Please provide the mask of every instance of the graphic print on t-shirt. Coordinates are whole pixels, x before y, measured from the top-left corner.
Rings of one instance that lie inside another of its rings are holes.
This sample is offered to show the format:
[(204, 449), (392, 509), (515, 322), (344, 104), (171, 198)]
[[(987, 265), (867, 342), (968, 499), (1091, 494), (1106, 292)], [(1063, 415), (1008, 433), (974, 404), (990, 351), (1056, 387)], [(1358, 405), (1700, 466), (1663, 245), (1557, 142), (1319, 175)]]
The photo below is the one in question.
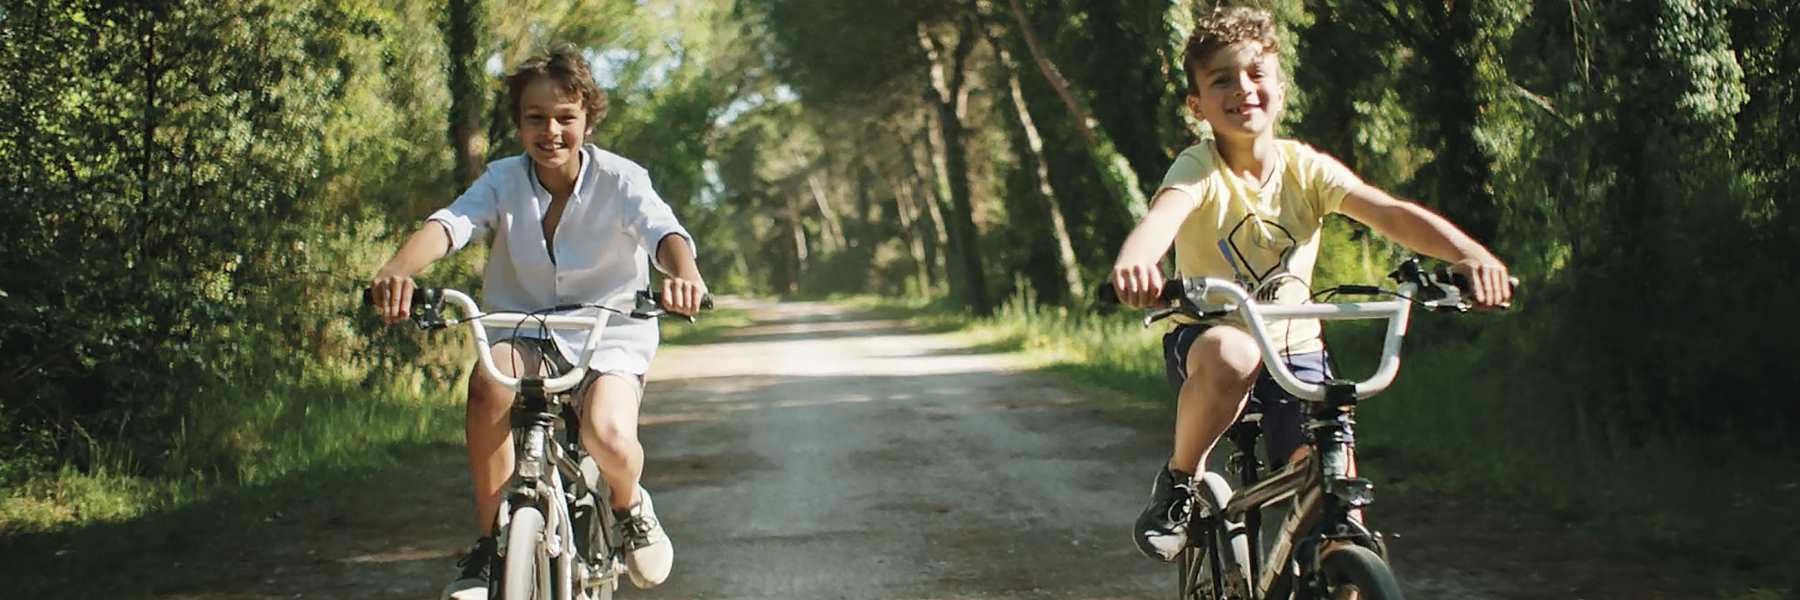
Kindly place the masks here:
[[(1254, 290), (1258, 286), (1276, 276), (1288, 272), (1289, 260), (1298, 246), (1298, 241), (1289, 230), (1278, 223), (1262, 219), (1253, 213), (1242, 218), (1220, 244), (1220, 250), (1237, 273), (1239, 279), (1248, 288)], [(1272, 300), (1275, 287), (1263, 292), (1270, 296), (1261, 300)]]

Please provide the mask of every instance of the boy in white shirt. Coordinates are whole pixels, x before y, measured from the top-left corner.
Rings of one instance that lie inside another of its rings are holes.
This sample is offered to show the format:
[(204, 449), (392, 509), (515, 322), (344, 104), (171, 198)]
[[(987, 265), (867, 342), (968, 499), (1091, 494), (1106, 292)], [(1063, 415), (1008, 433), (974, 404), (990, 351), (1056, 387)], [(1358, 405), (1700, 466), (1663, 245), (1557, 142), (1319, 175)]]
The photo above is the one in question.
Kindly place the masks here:
[[(648, 259), (668, 275), (662, 282), (662, 306), (671, 312), (694, 315), (707, 291), (696, 264), (693, 240), (651, 186), (646, 170), (630, 161), (583, 142), (605, 115), (607, 102), (578, 49), (566, 44), (522, 63), (506, 78), (509, 105), (525, 154), (492, 162), (482, 176), (450, 206), (433, 214), (378, 271), (372, 284), (376, 305), (388, 323), (408, 319), (413, 276), (434, 261), (491, 232), (493, 239), (483, 283), (483, 307), (492, 310), (534, 310), (565, 304), (599, 302), (649, 285)], [(598, 374), (578, 389), (582, 445), (599, 465), (609, 488), (616, 491), (611, 505), (622, 527), (630, 578), (641, 588), (664, 582), (672, 566), (672, 545), (655, 515), (649, 494), (640, 486), (644, 454), (636, 433), (644, 377), (659, 340), (656, 323), (613, 315), (589, 368)], [(484, 598), (497, 543), (492, 536), (503, 487), (514, 468), (509, 415), (515, 394), (476, 368), (469, 386), (466, 432), (480, 538), (460, 565), (462, 575), (445, 590), (445, 598)], [(547, 362), (567, 370), (585, 340), (585, 333), (558, 332), (548, 338), (518, 337), (492, 344), (496, 366), (509, 377)]]

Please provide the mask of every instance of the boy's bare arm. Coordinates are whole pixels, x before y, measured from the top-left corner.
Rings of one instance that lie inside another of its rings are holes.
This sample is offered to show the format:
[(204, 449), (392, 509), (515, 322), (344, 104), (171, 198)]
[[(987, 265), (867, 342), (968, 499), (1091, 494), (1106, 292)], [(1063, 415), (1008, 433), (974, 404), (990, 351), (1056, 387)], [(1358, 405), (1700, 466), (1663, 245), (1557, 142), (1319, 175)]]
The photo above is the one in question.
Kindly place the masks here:
[(663, 308), (673, 312), (690, 315), (698, 313), (702, 299), (707, 295), (707, 289), (699, 270), (691, 246), (680, 234), (671, 233), (663, 237), (658, 243), (656, 265), (669, 276), (662, 283)]
[(432, 221), (427, 223), (407, 239), (396, 253), (379, 269), (372, 282), (371, 287), (376, 304), (385, 322), (392, 323), (409, 318), (410, 302), (414, 286), (412, 277), (433, 262), (447, 255), (451, 249), (451, 238), (446, 226), (442, 222)]
[(1484, 306), (1504, 306), (1510, 303), (1510, 277), (1506, 265), (1483, 246), (1443, 217), (1417, 204), (1398, 199), (1372, 186), (1365, 184), (1351, 190), (1341, 202), (1340, 211), (1411, 250), (1453, 263), (1453, 269), (1469, 278), (1473, 285), (1477, 303)]
[(1144, 218), (1132, 231), (1122, 246), (1111, 275), (1111, 282), (1121, 302), (1134, 307), (1148, 307), (1160, 294), (1166, 278), (1159, 265), (1162, 258), (1172, 244), (1183, 222), (1194, 208), (1194, 201), (1187, 193), (1173, 189), (1164, 189), (1153, 198), (1151, 208)]

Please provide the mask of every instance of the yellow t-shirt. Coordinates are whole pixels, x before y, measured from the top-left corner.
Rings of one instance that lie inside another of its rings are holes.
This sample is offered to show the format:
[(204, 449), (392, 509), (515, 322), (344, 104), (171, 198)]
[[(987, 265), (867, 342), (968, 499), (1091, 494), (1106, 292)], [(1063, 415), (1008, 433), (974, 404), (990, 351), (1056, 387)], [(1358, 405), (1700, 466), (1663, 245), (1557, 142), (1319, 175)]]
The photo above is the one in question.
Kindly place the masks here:
[[(1202, 276), (1234, 280), (1257, 295), (1260, 302), (1300, 304), (1308, 301), (1324, 218), (1337, 210), (1344, 196), (1362, 181), (1337, 160), (1295, 140), (1278, 140), (1270, 177), (1260, 185), (1229, 171), (1211, 139), (1182, 151), (1164, 177), (1160, 188), (1182, 191), (1195, 207), (1178, 231), (1174, 245), (1178, 272), (1184, 277)], [(1318, 320), (1287, 320), (1268, 322), (1268, 332), (1282, 351), (1294, 353), (1323, 350)]]

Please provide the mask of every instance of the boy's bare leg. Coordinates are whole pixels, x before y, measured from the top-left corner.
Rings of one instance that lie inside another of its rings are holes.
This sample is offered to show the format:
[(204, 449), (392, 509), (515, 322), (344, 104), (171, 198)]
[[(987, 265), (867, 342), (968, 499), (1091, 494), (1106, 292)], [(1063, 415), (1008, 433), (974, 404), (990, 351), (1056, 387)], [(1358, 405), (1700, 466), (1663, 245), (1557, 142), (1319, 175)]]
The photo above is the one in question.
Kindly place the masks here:
[[(469, 463), (477, 512), (476, 528), (480, 536), (490, 535), (496, 522), (503, 487), (513, 472), (514, 452), (511, 440), (510, 411), (515, 395), (513, 391), (489, 377), (484, 369), (477, 364), (468, 387), (465, 430)], [(526, 365), (535, 365), (539, 362), (534, 352), (507, 342), (492, 345), (492, 353), (496, 368), (509, 377), (517, 377)]]
[(644, 452), (638, 437), (638, 416), (642, 387), (637, 377), (606, 373), (592, 383), (583, 404), (582, 442), (584, 447), (598, 464), (608, 487), (612, 490), (610, 507), (620, 519), (621, 543), (625, 551), (624, 562), (631, 580), (640, 588), (654, 587), (665, 581), (671, 571), (673, 560), (672, 545), (654, 510), (654, 501), (639, 484), (643, 469)]
[(636, 491), (643, 470), (644, 451), (638, 437), (638, 420), (640, 385), (633, 377), (607, 373), (591, 383), (583, 403), (581, 439), (584, 449), (594, 458), (612, 494), (611, 508), (624, 510), (637, 502)]
[(1257, 346), (1249, 334), (1231, 327), (1220, 326), (1207, 329), (1195, 340), (1188, 353), (1187, 376), (1179, 395), (1175, 428), (1175, 448), (1167, 465), (1159, 469), (1153, 481), (1150, 500), (1133, 525), (1134, 542), (1145, 555), (1165, 561), (1172, 560), (1187, 543), (1187, 516), (1191, 507), (1193, 488), (1189, 480), (1200, 471), (1213, 445), (1232, 424), (1255, 380), (1259, 363)]
[(1260, 362), (1259, 347), (1249, 334), (1234, 327), (1214, 326), (1203, 332), (1190, 348), (1187, 361), (1187, 378), (1180, 391), (1176, 417), (1174, 451), (1168, 466), (1173, 470), (1190, 474), (1200, 474), (1215, 443), (1234, 423), (1256, 379)]

